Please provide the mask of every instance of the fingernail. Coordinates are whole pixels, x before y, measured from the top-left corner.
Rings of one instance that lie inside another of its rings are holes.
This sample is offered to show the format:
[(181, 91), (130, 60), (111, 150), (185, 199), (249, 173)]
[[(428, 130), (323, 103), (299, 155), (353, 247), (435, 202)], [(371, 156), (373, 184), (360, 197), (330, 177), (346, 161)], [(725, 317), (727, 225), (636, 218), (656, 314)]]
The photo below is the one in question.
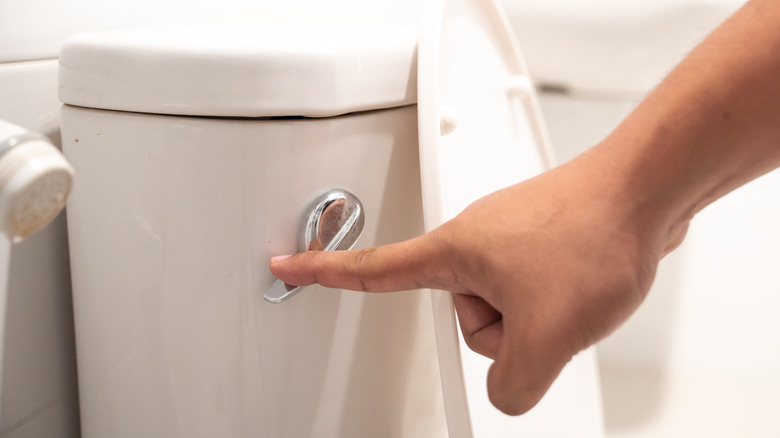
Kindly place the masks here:
[(274, 263), (282, 261), (290, 257), (292, 255), (282, 255), (278, 256), (275, 256), (271, 258), (271, 263)]

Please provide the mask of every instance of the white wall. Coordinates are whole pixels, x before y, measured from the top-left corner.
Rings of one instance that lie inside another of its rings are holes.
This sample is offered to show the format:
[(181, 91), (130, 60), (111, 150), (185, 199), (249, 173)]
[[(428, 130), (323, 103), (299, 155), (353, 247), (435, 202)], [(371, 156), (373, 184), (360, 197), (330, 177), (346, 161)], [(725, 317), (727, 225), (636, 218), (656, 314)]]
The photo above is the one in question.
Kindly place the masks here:
[(190, 0), (138, 0), (134, 1), (104, 0), (26, 0), (3, 3), (0, 18), (0, 63), (5, 62), (56, 57), (62, 40), (71, 34), (85, 31), (130, 26), (184, 24), (215, 22), (255, 21), (288, 19), (305, 20), (354, 20), (416, 24), (417, 20), (417, 2), (406, 0), (393, 1), (391, 7), (378, 7), (376, 2), (349, 0), (285, 0), (281, 1), (263, 0), (224, 0), (218, 1)]
[(545, 83), (563, 86), (577, 93), (593, 96), (619, 98), (642, 96), (710, 30), (746, 0), (499, 0), (505, 7), (520, 41), (534, 77)]

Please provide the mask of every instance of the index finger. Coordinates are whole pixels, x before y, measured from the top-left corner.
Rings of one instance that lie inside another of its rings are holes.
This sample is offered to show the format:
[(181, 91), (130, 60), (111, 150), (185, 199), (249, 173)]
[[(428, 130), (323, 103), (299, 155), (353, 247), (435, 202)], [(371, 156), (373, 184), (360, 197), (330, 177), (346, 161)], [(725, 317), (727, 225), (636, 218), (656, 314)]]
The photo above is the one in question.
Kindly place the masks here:
[(416, 238), (398, 243), (355, 251), (310, 251), (283, 258), (275, 258), (271, 260), (270, 267), (271, 273), (286, 283), (297, 286), (304, 286), (316, 283), (327, 287), (372, 292), (383, 292), (407, 290), (422, 288), (451, 289), (454, 285), (454, 277), (446, 256), (447, 252), (443, 244), (429, 233)]

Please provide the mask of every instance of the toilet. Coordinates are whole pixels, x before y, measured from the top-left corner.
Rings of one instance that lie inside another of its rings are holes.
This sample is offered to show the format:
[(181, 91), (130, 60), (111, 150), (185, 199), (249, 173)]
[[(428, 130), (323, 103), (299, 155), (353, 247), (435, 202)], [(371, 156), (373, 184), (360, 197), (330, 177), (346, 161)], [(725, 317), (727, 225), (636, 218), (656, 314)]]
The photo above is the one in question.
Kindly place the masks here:
[(364, 294), (312, 286), (277, 304), (263, 300), (275, 281), (266, 268), (271, 256), (302, 251), (302, 228), (314, 200), (335, 190), (355, 196), (365, 217), (356, 249), (405, 240), (431, 230), (486, 193), (533, 176), (554, 164), (535, 94), (502, 13), (491, 0), (424, 1), (421, 28), (320, 21), (140, 28), (87, 33), (70, 37), (61, 49), (59, 81), (63, 152), (79, 174), (67, 210), (74, 298), (82, 437), (414, 437), (603, 436), (595, 357), (590, 349), (573, 360), (538, 407), (523, 417), (506, 417), (489, 404), (484, 387), (488, 361), (469, 351), (460, 338), (449, 294), (439, 291), (412, 291), (389, 294)]

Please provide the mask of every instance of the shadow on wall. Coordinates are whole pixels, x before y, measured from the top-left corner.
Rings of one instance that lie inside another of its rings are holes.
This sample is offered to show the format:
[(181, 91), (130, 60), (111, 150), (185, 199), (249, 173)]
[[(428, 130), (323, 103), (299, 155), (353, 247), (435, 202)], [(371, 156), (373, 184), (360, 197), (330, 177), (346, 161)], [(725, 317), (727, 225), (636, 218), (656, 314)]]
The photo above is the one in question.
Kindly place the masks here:
[(643, 429), (646, 425), (653, 424), (661, 415), (669, 393), (669, 373), (668, 366), (677, 325), (676, 321), (679, 311), (680, 290), (685, 270), (685, 243), (661, 262), (652, 288), (639, 310), (615, 333), (601, 344), (600, 364), (606, 428), (611, 434)]

